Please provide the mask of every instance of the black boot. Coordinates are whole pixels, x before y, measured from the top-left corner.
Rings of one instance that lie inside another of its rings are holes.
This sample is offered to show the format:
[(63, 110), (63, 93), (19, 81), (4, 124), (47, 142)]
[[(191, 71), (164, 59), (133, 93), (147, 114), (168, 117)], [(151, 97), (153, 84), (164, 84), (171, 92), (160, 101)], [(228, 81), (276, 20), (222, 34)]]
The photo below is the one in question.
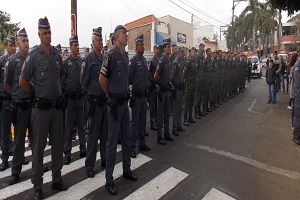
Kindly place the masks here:
[(206, 109), (205, 111), (208, 113), (213, 111), (209, 108), (208, 104), (205, 105)]
[(201, 119), (201, 116), (199, 116), (199, 106), (195, 106), (195, 118), (197, 119)]

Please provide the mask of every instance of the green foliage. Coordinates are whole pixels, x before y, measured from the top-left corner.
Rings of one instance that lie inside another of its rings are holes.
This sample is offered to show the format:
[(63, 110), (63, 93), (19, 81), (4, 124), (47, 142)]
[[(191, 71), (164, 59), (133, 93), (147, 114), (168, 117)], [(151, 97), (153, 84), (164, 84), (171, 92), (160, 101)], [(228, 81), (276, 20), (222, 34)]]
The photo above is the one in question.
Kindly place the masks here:
[(269, 0), (272, 5), (274, 8), (282, 10), (287, 11), (289, 16), (293, 15), (294, 13), (295, 12), (300, 10), (300, 4), (299, 0)]
[(6, 38), (8, 34), (13, 34), (14, 36), (19, 29), (20, 29), (19, 26), (20, 23), (14, 23), (10, 22), (11, 18), (10, 19), (10, 14), (9, 14), (4, 11), (1, 11), (0, 9), (0, 49), (3, 53), (4, 47), (4, 45), (6, 41)]

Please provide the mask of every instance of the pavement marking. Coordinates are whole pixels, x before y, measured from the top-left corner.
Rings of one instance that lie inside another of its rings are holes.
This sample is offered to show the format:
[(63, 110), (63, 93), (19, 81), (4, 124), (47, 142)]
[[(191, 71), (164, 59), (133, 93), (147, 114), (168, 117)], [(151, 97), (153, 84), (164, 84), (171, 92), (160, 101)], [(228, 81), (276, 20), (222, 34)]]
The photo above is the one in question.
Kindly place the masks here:
[[(105, 172), (107, 171), (103, 171), (99, 173), (93, 178), (88, 178), (70, 187), (67, 191), (61, 192), (58, 193), (46, 199), (51, 199), (55, 200), (59, 199), (70, 200), (81, 199), (92, 192), (105, 185), (106, 181), (105, 176)], [(131, 169), (133, 170), (152, 160), (151, 158), (142, 154), (139, 154), (136, 159), (131, 159)], [(113, 176), (116, 178), (121, 177), (123, 173), (122, 162), (121, 162), (117, 164), (116, 163)]]
[(186, 142), (186, 145), (192, 147), (206, 151), (212, 153), (224, 156), (241, 162), (246, 163), (260, 169), (270, 172), (287, 177), (292, 179), (299, 180), (300, 180), (300, 175), (299, 173), (290, 171), (266, 164), (246, 157), (228, 152), (222, 150), (218, 150), (207, 146), (201, 145), (187, 144)]
[[(11, 169), (11, 164), (10, 167), (4, 171), (0, 173), (0, 179), (4, 178), (11, 175), (11, 170), (8, 169)], [(27, 171), (25, 170), (30, 170), (32, 166), (32, 162), (29, 162), (29, 164), (25, 165), (22, 166), (22, 172)], [(43, 162), (44, 164), (50, 162), (51, 160), (51, 155), (44, 157)], [(75, 153), (81, 150), (79, 150), (79, 145), (77, 146), (72, 147), (72, 149), (71, 154)]]
[[(0, 190), (1, 197), (0, 198), (0, 199), (4, 199), (20, 193), (33, 188), (33, 186), (30, 179), (27, 180), (22, 182), (16, 183), (18, 184), (11, 185)], [(61, 174), (62, 176), (72, 172), (85, 166), (85, 159), (80, 159), (73, 162), (72, 161), (70, 165), (65, 165), (62, 167)], [(44, 178), (43, 184), (48, 183), (52, 181), (52, 172), (50, 169), (48, 172), (44, 173), (43, 180)], [(100, 156), (100, 152), (98, 150), (97, 155), (98, 160)], [(117, 152), (121, 151), (121, 149), (118, 145)]]
[(178, 184), (188, 176), (188, 174), (172, 167), (171, 167), (150, 181), (134, 192), (124, 199), (125, 200), (138, 200), (142, 198), (144, 200), (154, 200), (159, 199)]
[(251, 105), (251, 107), (250, 105), (247, 109), (247, 111), (257, 114), (265, 114), (263, 113), (257, 112), (252, 110), (256, 103), (258, 99), (254, 99)]
[(235, 199), (218, 190), (214, 188), (213, 188), (201, 199), (204, 200), (235, 200)]

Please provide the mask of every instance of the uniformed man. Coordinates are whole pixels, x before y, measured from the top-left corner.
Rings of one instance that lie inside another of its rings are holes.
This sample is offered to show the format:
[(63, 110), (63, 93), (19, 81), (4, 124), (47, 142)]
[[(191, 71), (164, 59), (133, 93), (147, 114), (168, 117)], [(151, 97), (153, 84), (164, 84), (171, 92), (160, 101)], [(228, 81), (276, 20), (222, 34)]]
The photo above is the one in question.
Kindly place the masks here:
[(19, 86), (19, 78), (21, 71), (22, 66), (28, 54), (29, 48), (29, 42), (25, 27), (17, 33), (17, 42), (19, 50), (17, 53), (12, 55), (7, 62), (5, 68), (5, 74), (4, 85), (8, 92), (12, 95), (13, 101), (10, 107), (11, 113), (11, 117), (13, 118), (14, 130), (14, 144), (13, 151), (12, 170), (11, 168), (12, 175), (9, 181), (10, 185), (17, 183), (19, 180), (19, 175), (21, 171), (24, 160), (26, 130), (28, 127), (28, 133), (31, 137), (31, 125), (30, 118), (31, 116), (30, 99), (31, 94), (27, 92)]
[(210, 97), (211, 88), (210, 90), (211, 84), (211, 77), (212, 59), (211, 61), (212, 52), (210, 48), (207, 48), (206, 50), (206, 54), (207, 56), (204, 61), (204, 78), (203, 95), (203, 99), (204, 109), (208, 114), (208, 112), (212, 112), (208, 105), (211, 95)]
[(10, 112), (6, 109), (11, 103), (11, 99), (12, 99), (11, 95), (4, 87), (4, 71), (6, 63), (9, 57), (15, 53), (16, 51), (15, 39), (12, 35), (8, 35), (6, 40), (5, 47), (7, 51), (7, 54), (1, 57), (0, 60), (1, 75), (0, 80), (0, 87), (1, 119), (0, 118), (1, 126), (1, 144), (2, 154), (1, 156), (2, 162), (0, 166), (0, 171), (5, 171), (8, 167), (8, 160), (10, 152), (10, 143), (12, 143), (11, 139), (11, 125)]
[(102, 65), (100, 78), (99, 80), (102, 88), (108, 96), (108, 103), (109, 107), (108, 112), (108, 136), (107, 145), (106, 168), (106, 188), (110, 194), (115, 195), (119, 192), (118, 191), (113, 181), (113, 174), (116, 158), (116, 152), (119, 133), (121, 137), (122, 143), (123, 174), (123, 177), (132, 181), (137, 181), (137, 176), (133, 174), (130, 168), (131, 164), (130, 151), (130, 124), (128, 102), (128, 68), (129, 60), (128, 55), (125, 49), (128, 40), (127, 31), (124, 26), (118, 25), (115, 29), (114, 33), (116, 44), (113, 48), (107, 55)]
[(85, 49), (84, 53), (85, 57), (89, 54), (89, 48), (85, 48)]
[(107, 46), (104, 46), (102, 50), (102, 54), (104, 58), (107, 54), (108, 52), (108, 50)]
[(201, 104), (203, 97), (203, 85), (204, 77), (203, 68), (203, 64), (205, 56), (205, 49), (204, 51), (205, 46), (204, 43), (200, 43), (199, 46), (199, 53), (197, 57), (197, 61), (196, 66), (197, 64), (196, 78), (195, 93), (194, 97), (195, 97), (194, 103), (195, 107), (195, 118), (197, 119), (201, 119), (201, 117), (206, 116), (202, 113), (201, 108)]
[(80, 81), (80, 75), (82, 60), (78, 57), (79, 53), (79, 49), (78, 36), (76, 35), (69, 39), (70, 48), (71, 52), (70, 56), (63, 62), (63, 66), (65, 73), (65, 89), (69, 96), (68, 102), (65, 114), (65, 125), (64, 144), (65, 164), (67, 165), (71, 163), (72, 138), (73, 134), (74, 118), (76, 121), (78, 131), (80, 146), (79, 145), (80, 151), (80, 157), (86, 157), (86, 144), (84, 126), (84, 112), (83, 101), (84, 91), (82, 88)]
[[(177, 56), (177, 46), (176, 44), (172, 44), (172, 49), (170, 57), (171, 68), (172, 67), (172, 63), (173, 63)], [(174, 104), (172, 96), (172, 93), (170, 93), (170, 112), (169, 110), (171, 117), (173, 114)]]
[(193, 120), (192, 113), (194, 101), (195, 100), (194, 96), (196, 85), (195, 86), (196, 82), (197, 64), (196, 49), (197, 48), (193, 47), (190, 52), (190, 56), (185, 66), (184, 71), (184, 76), (186, 81), (185, 98), (185, 106), (184, 121), (184, 125), (189, 126), (189, 123), (195, 123), (197, 122)]
[(151, 83), (149, 88), (150, 96), (150, 118), (151, 130), (157, 131), (157, 97), (156, 88), (156, 84), (154, 80), (154, 76), (159, 59), (159, 47), (158, 45), (154, 45), (153, 49), (154, 53), (154, 55), (151, 60), (150, 63), (149, 70), (150, 74), (149, 75), (150, 83)]
[(186, 131), (182, 128), (181, 122), (181, 118), (182, 104), (183, 95), (184, 81), (183, 76), (184, 64), (183, 62), (184, 54), (185, 56), (183, 47), (178, 47), (177, 49), (178, 55), (176, 59), (174, 61), (172, 65), (172, 72), (170, 80), (174, 87), (173, 96), (174, 104), (173, 123), (173, 127), (172, 134), (176, 136), (180, 136), (178, 132), (182, 132)]
[(132, 86), (132, 96), (130, 100), (130, 106), (132, 109), (131, 132), (131, 142), (130, 146), (131, 150), (131, 157), (135, 159), (137, 155), (136, 148), (136, 143), (138, 139), (139, 144), (138, 151), (150, 151), (150, 148), (146, 145), (144, 136), (146, 132), (147, 101), (146, 97), (147, 93), (147, 89), (148, 83), (147, 84), (148, 76), (148, 71), (147, 62), (144, 56), (143, 57), (144, 51), (144, 39), (142, 34), (136, 38), (136, 55), (130, 60), (129, 65), (129, 82)]
[(32, 177), (32, 182), (34, 186), (34, 199), (42, 199), (43, 171), (43, 163), (44, 151), (47, 141), (48, 132), (51, 137), (52, 146), (51, 150), (52, 160), (52, 189), (62, 191), (67, 190), (68, 186), (63, 181), (61, 177), (61, 169), (63, 165), (63, 110), (65, 107), (65, 100), (61, 94), (61, 88), (64, 83), (64, 73), (62, 67), (62, 61), (59, 51), (53, 46), (51, 46), (51, 29), (47, 17), (39, 19), (38, 25), (38, 33), (41, 43), (41, 44), (32, 50), (26, 59), (23, 66), (19, 82), (20, 86), (24, 88), (29, 93), (32, 89), (34, 93), (33, 107), (31, 120), (33, 129), (32, 148), (33, 153), (32, 158), (32, 169), (31, 173)]
[(100, 72), (103, 61), (103, 57), (101, 53), (103, 47), (102, 26), (97, 28), (93, 29), (92, 38), (93, 49), (90, 53), (82, 63), (81, 80), (82, 85), (89, 95), (89, 104), (90, 130), (88, 134), (87, 151), (87, 155), (85, 163), (86, 171), (87, 175), (91, 178), (95, 176), (94, 167), (96, 159), (97, 152), (97, 148), (98, 140), (100, 140), (101, 167), (105, 168), (106, 164), (106, 147), (108, 128), (108, 124), (107, 109), (106, 100), (107, 102), (105, 91), (101, 87), (99, 81)]
[[(170, 77), (171, 65), (169, 57), (171, 52), (171, 46), (170, 48), (171, 39), (164, 39), (163, 47), (164, 51), (163, 55), (160, 59), (154, 76), (154, 80), (157, 84), (158, 82), (158, 87), (157, 92), (158, 90), (157, 111), (157, 143), (163, 145), (165, 144), (165, 140), (171, 141), (175, 140), (170, 136), (169, 130), (170, 102)], [(164, 126), (164, 134), (162, 133), (162, 129)], [(164, 125), (163, 127), (163, 123), (164, 121)]]

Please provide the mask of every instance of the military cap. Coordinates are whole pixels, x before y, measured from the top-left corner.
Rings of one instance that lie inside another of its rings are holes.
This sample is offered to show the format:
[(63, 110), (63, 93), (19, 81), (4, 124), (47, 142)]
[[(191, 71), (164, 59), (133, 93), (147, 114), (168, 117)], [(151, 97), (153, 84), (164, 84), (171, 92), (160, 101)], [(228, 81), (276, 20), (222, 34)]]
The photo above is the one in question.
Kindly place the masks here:
[(59, 44), (55, 47), (60, 51), (62, 51), (61, 46), (61, 44)]
[(200, 46), (201, 46), (205, 47), (205, 44), (201, 42), (199, 45)]
[(111, 37), (111, 38), (112, 43), (115, 39), (115, 37), (114, 33)]
[(50, 25), (48, 20), (46, 16), (45, 18), (40, 18), (38, 22), (38, 28), (41, 29), (45, 29), (50, 28)]
[(170, 44), (171, 44), (171, 39), (169, 37), (168, 39), (164, 39), (163, 41), (163, 45)]
[(211, 51), (211, 48), (207, 48), (206, 50), (206, 54), (208, 51)]
[(115, 35), (117, 31), (123, 29), (127, 32), (126, 28), (122, 25), (118, 25), (118, 27), (117, 25), (114, 31), (114, 35)]
[(17, 34), (17, 36), (28, 36), (26, 31), (25, 28), (22, 28)]
[(160, 45), (156, 44), (152, 47), (155, 48), (159, 48), (159, 46)]
[(99, 28), (94, 28), (93, 30), (93, 34), (91, 35), (95, 35), (101, 37), (102, 37), (102, 27), (97, 27)]
[(139, 36), (138, 35), (135, 41), (136, 43), (139, 42), (144, 42), (144, 38), (143, 34)]
[(69, 43), (71, 44), (73, 42), (78, 42), (78, 37), (79, 36), (75, 35), (70, 38), (69, 39)]
[(107, 50), (108, 49), (107, 46), (104, 46), (102, 50)]
[(178, 47), (177, 48), (178, 53), (180, 51), (184, 52), (184, 48), (180, 46)]
[(64, 53), (68, 53), (68, 50), (66, 49), (65, 48)]
[(15, 37), (12, 35), (8, 34), (6, 40), (14, 44), (15, 44)]
[(87, 48), (86, 47), (85, 52), (89, 52), (89, 48)]

